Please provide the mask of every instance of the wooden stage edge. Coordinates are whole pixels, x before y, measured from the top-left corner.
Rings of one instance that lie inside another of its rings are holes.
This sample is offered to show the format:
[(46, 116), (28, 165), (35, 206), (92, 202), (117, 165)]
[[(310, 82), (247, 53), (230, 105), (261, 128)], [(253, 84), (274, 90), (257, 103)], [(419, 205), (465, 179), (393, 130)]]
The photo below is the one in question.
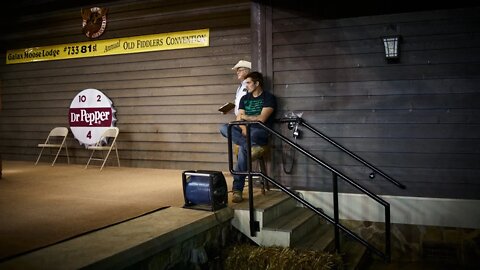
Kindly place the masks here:
[(0, 269), (122, 269), (147, 259), (152, 256), (183, 242), (222, 223), (230, 220), (233, 216), (233, 210), (227, 207), (215, 212), (211, 212), (174, 207), (169, 208), (91, 233), (9, 260), (0, 264)]
[[(52, 223), (60, 223), (54, 218), (61, 218), (68, 229), (70, 222), (86, 210), (79, 208), (83, 203), (88, 210), (97, 207), (102, 211), (98, 219), (115, 214), (116, 209), (128, 213), (138, 211), (146, 203), (146, 209), (170, 206), (164, 209), (121, 222), (115, 225), (106, 227), (54, 244), (0, 262), (0, 269), (76, 269), (80, 268), (99, 269), (120, 269), (141, 261), (211, 228), (229, 220), (233, 217), (233, 210), (228, 207), (214, 212), (182, 208), (184, 201), (180, 170), (168, 170), (145, 168), (106, 167), (101, 171), (95, 165), (84, 170), (84, 165), (56, 163), (53, 167), (46, 163), (36, 165), (32, 162), (3, 160), (3, 177), (0, 181), (0, 216), (1, 222), (0, 229), (4, 234), (16, 231), (23, 235), (31, 233), (27, 228), (22, 233), (22, 224), (30, 222), (22, 219), (21, 214), (36, 206), (28, 216), (53, 217)], [(28, 224), (28, 228), (38, 228), (40, 234), (47, 234), (50, 226), (43, 227), (39, 224)], [(229, 189), (231, 188), (231, 176), (224, 173)], [(56, 203), (57, 210), (52, 210), (47, 203)], [(66, 217), (55, 215), (64, 210)], [(32, 192), (27, 196), (21, 193)], [(11, 223), (4, 222), (10, 218)], [(33, 233), (30, 238), (37, 237)], [(47, 213), (39, 214), (40, 210)], [(15, 188), (14, 192), (8, 188)], [(74, 195), (68, 193), (75, 191)]]

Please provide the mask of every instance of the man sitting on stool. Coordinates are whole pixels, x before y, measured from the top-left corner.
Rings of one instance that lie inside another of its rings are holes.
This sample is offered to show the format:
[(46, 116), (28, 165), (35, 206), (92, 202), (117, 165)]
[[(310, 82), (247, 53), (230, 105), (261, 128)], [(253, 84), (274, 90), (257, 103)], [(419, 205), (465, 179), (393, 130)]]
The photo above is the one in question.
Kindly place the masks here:
[[(261, 73), (257, 72), (250, 72), (245, 78), (244, 82), (246, 85), (248, 92), (240, 101), (239, 108), (239, 113), (236, 119), (238, 121), (260, 121), (271, 128), (273, 121), (273, 113), (276, 107), (276, 103), (275, 96), (267, 91), (263, 90), (263, 77)], [(247, 172), (247, 159), (246, 126), (242, 125), (237, 125), (232, 127), (232, 143), (239, 145), (239, 150), (237, 163), (235, 171), (243, 172)], [(252, 157), (262, 155), (263, 148), (261, 146), (268, 144), (268, 131), (258, 125), (255, 124), (250, 126), (250, 130), (252, 150)], [(246, 175), (234, 175), (233, 186), (233, 197), (232, 202), (237, 203), (241, 202), (243, 198), (242, 196)], [(221, 132), (224, 137), (228, 137), (225, 129), (222, 129)]]

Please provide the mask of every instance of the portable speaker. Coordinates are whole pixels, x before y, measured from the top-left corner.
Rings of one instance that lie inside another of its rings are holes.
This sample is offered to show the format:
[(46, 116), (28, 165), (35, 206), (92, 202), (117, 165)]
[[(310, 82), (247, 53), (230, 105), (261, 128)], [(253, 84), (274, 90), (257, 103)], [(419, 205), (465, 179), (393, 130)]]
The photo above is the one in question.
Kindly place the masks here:
[(228, 200), (228, 193), (225, 178), (221, 171), (214, 171), (196, 170), (198, 171), (184, 171), (182, 174), (183, 191), (185, 202), (184, 208), (189, 208), (202, 210), (215, 211), (227, 206)]

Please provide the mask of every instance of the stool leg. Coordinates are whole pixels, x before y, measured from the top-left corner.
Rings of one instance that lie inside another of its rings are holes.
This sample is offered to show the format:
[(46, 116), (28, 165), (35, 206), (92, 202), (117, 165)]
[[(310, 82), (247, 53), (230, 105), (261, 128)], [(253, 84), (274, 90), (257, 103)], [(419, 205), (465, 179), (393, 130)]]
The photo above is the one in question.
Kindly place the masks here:
[[(270, 190), (269, 186), (269, 182), (262, 178), (262, 187), (261, 191), (264, 196), (265, 192), (265, 187), (268, 192)], [(266, 174), (266, 168), (265, 161), (263, 158), (263, 157), (258, 159), (260, 165), (260, 169), (262, 173)]]

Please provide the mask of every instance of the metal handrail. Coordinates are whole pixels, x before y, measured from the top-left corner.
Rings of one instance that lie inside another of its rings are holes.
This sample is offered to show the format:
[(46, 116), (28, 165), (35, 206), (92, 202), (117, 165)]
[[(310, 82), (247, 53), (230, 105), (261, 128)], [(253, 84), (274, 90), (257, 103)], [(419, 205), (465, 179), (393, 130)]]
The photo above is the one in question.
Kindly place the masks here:
[[(319, 131), (299, 117), (289, 117), (287, 118), (283, 118), (277, 119), (278, 122), (289, 123), (293, 123), (299, 124), (304, 126), (311, 131), (333, 145), (344, 152), (364, 165), (380, 175), (393, 184), (402, 189), (406, 189), (406, 186), (391, 177), (382, 171), (360, 157), (329, 137)], [(373, 172), (370, 176), (370, 178), (374, 178), (375, 174)]]
[[(256, 236), (256, 232), (259, 231), (259, 224), (255, 219), (253, 201), (253, 176), (259, 176), (264, 178), (294, 199), (315, 213), (334, 225), (335, 229), (335, 247), (338, 253), (340, 249), (340, 240), (339, 231), (341, 230), (348, 235), (365, 246), (383, 259), (389, 262), (391, 255), (390, 204), (375, 194), (360, 185), (350, 178), (315, 156), (303, 148), (294, 143), (284, 136), (259, 121), (235, 121), (229, 123), (227, 132), (228, 144), (228, 149), (229, 171), (234, 175), (244, 175), (248, 177), (249, 208), (250, 220), (250, 232), (251, 236)], [(252, 172), (251, 144), (250, 133), (250, 126), (254, 124), (259, 125), (294, 148), (302, 153), (320, 165), (332, 172), (333, 183), (334, 187), (334, 219), (320, 211), (308, 202), (292, 192), (287, 188), (273, 179), (261, 172)], [(339, 222), (338, 203), (338, 175), (345, 181), (385, 207), (385, 252), (381, 251), (353, 232), (344, 226)], [(245, 125), (247, 130), (246, 134), (247, 154), (247, 172), (242, 172), (235, 171), (233, 167), (232, 134), (232, 127), (236, 125)]]

